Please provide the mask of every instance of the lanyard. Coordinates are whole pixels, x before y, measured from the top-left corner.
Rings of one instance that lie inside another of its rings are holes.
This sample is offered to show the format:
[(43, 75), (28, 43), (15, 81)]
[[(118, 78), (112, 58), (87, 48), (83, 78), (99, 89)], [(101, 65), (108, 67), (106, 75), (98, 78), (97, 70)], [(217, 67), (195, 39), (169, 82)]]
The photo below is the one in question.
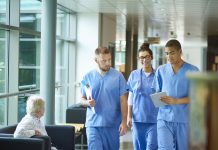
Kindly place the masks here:
[(142, 74), (143, 76), (142, 72), (142, 68), (140, 71), (140, 82), (139, 93), (141, 96), (142, 92)]

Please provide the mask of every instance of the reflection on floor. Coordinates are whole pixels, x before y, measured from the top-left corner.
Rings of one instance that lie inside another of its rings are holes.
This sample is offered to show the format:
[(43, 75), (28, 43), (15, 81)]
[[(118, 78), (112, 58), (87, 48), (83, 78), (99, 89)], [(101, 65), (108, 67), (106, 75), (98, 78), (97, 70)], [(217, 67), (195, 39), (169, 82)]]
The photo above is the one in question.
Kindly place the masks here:
[(120, 138), (120, 150), (133, 150), (132, 137), (131, 131), (128, 131), (127, 134), (121, 137)]

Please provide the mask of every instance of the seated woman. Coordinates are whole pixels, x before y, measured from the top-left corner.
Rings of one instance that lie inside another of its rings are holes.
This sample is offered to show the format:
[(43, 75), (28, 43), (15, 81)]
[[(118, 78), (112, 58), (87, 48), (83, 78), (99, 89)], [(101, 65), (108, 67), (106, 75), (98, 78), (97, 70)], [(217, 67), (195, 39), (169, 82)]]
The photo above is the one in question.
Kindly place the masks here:
[[(28, 98), (26, 106), (26, 114), (22, 119), (20, 123), (18, 124), (14, 134), (15, 139), (16, 138), (24, 138), (31, 137), (35, 135), (47, 135), (47, 133), (45, 129), (45, 125), (43, 123), (40, 119), (44, 114), (45, 108), (45, 103), (42, 97), (35, 95), (33, 95)], [(50, 148), (53, 150), (58, 150), (54, 147)]]

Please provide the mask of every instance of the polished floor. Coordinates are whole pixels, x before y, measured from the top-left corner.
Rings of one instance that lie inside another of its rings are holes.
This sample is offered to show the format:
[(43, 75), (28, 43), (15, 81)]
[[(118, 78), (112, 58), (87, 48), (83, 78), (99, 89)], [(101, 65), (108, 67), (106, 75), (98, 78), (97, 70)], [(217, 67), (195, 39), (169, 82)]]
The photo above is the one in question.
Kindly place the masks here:
[(120, 150), (133, 150), (132, 138), (131, 131), (128, 131), (126, 135), (125, 135), (120, 138)]
[[(120, 137), (120, 150), (133, 150), (132, 139), (131, 131), (128, 131), (126, 135)], [(86, 150), (88, 149), (86, 144), (77, 143), (75, 146), (75, 150)]]

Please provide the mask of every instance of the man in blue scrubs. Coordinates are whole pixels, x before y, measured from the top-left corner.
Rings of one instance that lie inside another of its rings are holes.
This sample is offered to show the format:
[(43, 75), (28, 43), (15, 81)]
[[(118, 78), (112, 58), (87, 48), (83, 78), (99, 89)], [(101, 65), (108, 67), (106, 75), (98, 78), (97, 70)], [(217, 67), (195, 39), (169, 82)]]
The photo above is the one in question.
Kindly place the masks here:
[(143, 43), (139, 50), (138, 54), (139, 60), (142, 66), (142, 68), (132, 71), (128, 80), (129, 91), (128, 104), (128, 116), (127, 123), (129, 127), (132, 127), (132, 131), (133, 143), (134, 150), (157, 150), (157, 118), (158, 108), (155, 108), (155, 107), (152, 101), (151, 102), (150, 94), (152, 94), (152, 90), (151, 88), (154, 77), (155, 72), (152, 66), (151, 62), (153, 58), (153, 54), (150, 48), (148, 43)]
[(167, 59), (169, 63), (161, 66), (156, 70), (154, 82), (153, 85), (157, 93), (162, 91), (167, 93), (167, 96), (161, 97), (161, 100), (169, 105), (159, 107), (159, 110), (157, 120), (158, 148), (158, 150), (188, 150), (188, 122), (189, 102), (190, 100), (188, 96), (189, 90), (189, 81), (186, 76), (186, 72), (198, 71), (198, 68), (186, 62), (181, 58), (182, 52), (181, 45), (179, 41), (173, 39), (168, 41), (165, 46), (165, 52)]
[[(87, 110), (86, 123), (86, 129), (88, 145), (88, 150), (119, 150), (119, 137), (123, 135), (127, 132), (127, 85), (123, 75), (119, 72), (111, 67), (111, 52), (105, 47), (100, 47), (95, 50), (95, 60), (98, 65), (98, 68), (91, 71), (86, 74), (83, 78), (83, 83), (87, 83), (91, 90), (91, 96), (87, 96), (86, 87), (84, 86), (81, 87), (82, 99), (82, 104), (88, 106)], [(94, 108), (94, 110), (90, 108)]]

